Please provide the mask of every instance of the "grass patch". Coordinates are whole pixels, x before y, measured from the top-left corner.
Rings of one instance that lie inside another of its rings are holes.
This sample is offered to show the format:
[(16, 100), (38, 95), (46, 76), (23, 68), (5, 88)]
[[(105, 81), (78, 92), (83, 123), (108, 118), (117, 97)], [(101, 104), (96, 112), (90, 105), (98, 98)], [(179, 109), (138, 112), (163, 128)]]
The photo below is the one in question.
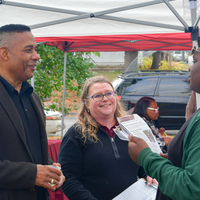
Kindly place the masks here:
[(107, 78), (108, 80), (112, 82), (118, 75), (122, 74), (122, 72), (118, 71), (115, 71), (111, 72), (94, 72), (95, 74), (95, 76), (103, 76)]

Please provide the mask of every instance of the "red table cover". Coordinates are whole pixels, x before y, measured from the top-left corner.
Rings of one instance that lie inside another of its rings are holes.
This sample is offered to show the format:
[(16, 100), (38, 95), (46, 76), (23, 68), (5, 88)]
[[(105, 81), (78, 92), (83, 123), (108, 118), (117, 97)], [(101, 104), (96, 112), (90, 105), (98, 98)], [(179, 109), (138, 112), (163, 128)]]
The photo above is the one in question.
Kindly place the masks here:
[[(55, 162), (57, 162), (58, 158), (58, 154), (61, 142), (61, 140), (48, 140), (48, 150), (52, 160)], [(50, 197), (49, 195), (49, 200), (69, 200), (64, 194), (61, 189), (60, 189), (56, 191), (52, 191), (48, 190)]]

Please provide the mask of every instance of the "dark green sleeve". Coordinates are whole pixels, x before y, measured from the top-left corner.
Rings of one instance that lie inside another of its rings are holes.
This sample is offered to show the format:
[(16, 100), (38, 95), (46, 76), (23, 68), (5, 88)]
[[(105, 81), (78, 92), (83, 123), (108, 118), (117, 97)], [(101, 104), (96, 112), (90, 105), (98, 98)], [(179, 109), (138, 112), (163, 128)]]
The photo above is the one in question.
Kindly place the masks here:
[(187, 152), (187, 156), (185, 168), (181, 168), (173, 166), (173, 165), (170, 161), (151, 151), (150, 148), (146, 148), (140, 152), (138, 160), (139, 164), (143, 167), (147, 174), (153, 178), (157, 179), (159, 183), (159, 187), (162, 193), (174, 200), (196, 200), (200, 199), (200, 141), (200, 130), (196, 129), (196, 132), (189, 142), (190, 142), (190, 147)]

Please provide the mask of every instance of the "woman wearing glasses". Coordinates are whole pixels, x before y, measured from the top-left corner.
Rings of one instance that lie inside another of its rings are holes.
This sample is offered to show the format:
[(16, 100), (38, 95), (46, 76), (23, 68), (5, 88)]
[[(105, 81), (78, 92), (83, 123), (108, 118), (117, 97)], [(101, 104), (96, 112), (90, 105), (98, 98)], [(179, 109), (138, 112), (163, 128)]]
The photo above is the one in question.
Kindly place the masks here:
[[(60, 146), (59, 157), (58, 159), (62, 167), (63, 174), (65, 175), (66, 180), (63, 185), (62, 190), (70, 200), (111, 200), (137, 180), (137, 176), (146, 178), (146, 173), (139, 166), (132, 161), (128, 153), (128, 141), (123, 141), (116, 136), (113, 129), (118, 124), (116, 118), (126, 115), (120, 104), (120, 103), (111, 83), (105, 77), (98, 76), (87, 80), (83, 88), (81, 98), (81, 107), (78, 116), (78, 122), (70, 128), (65, 135)], [(149, 184), (156, 181), (148, 177)]]
[[(158, 119), (159, 115), (159, 109), (155, 100), (156, 99), (154, 99), (150, 97), (144, 97), (140, 98), (134, 108), (133, 114), (137, 114), (144, 119), (144, 120), (148, 125), (152, 131), (152, 132), (155, 136), (160, 147), (164, 154), (165, 153), (167, 152), (167, 147), (165, 143), (164, 139), (161, 135), (165, 130), (164, 128), (160, 128), (159, 131), (155, 126), (155, 125), (154, 121)], [(167, 146), (169, 143), (168, 141)]]

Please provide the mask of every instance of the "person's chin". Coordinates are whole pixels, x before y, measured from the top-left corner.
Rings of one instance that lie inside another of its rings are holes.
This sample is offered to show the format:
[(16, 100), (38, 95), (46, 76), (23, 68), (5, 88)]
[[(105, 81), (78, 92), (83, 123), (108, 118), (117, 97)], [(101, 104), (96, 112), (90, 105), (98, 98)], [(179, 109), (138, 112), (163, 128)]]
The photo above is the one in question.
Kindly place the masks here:
[(33, 74), (29, 74), (27, 80), (30, 79), (34, 76), (34, 72)]
[(199, 94), (200, 94), (200, 87), (196, 88), (198, 87), (193, 87), (193, 86), (190, 82), (190, 89), (195, 92)]
[(114, 113), (110, 110), (102, 110), (101, 114), (102, 112), (102, 115), (107, 116), (113, 115), (111, 114)]

